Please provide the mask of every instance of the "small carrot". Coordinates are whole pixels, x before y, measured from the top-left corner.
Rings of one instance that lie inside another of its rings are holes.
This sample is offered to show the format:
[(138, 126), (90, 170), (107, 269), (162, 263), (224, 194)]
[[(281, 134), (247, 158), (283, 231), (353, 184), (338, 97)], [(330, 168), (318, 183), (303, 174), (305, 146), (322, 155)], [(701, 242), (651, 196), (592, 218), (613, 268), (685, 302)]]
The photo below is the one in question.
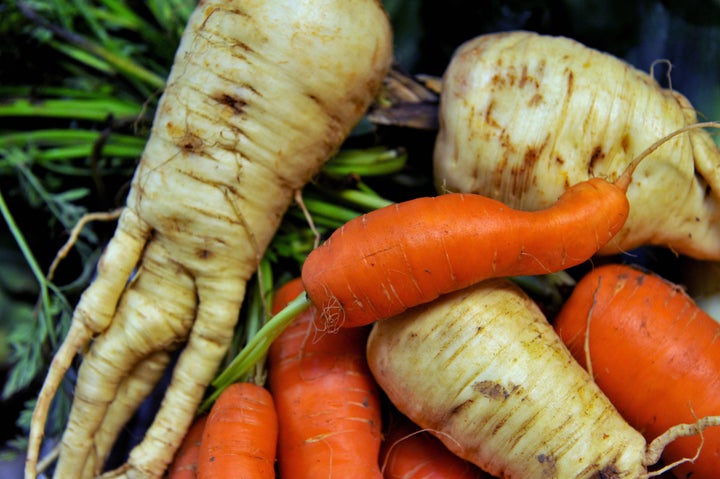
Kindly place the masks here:
[(198, 453), (198, 479), (242, 478), (247, 479), (267, 479), (275, 477), (275, 464), (278, 428), (277, 417), (273, 398), (268, 390), (254, 383), (240, 382), (227, 387), (214, 404), (210, 412), (203, 432), (201, 448)]
[[(368, 331), (364, 328), (345, 329), (335, 334), (318, 334), (313, 323), (317, 315), (316, 308), (310, 308), (296, 318), (270, 346), (268, 357), (268, 385), (276, 400), (279, 425), (278, 461), (280, 477), (287, 479), (311, 478), (382, 479), (378, 461), (381, 438), (381, 424), (379, 391), (366, 363), (365, 348)], [(279, 289), (274, 299), (273, 310), (277, 312), (302, 292), (302, 283), (298, 277)]]
[(175, 457), (168, 470), (167, 479), (197, 479), (197, 470), (198, 456), (202, 441), (202, 437), (204, 429), (208, 416), (204, 414), (196, 418), (192, 424), (176, 453)]
[[(626, 265), (610, 264), (597, 268), (582, 278), (554, 321), (554, 326), (577, 360), (584, 365), (588, 364), (596, 382), (630, 424), (643, 433), (647, 440), (653, 439), (675, 424), (695, 422), (699, 417), (720, 414), (720, 325), (695, 304), (684, 290), (654, 274), (644, 272)], [(694, 462), (679, 465), (673, 471), (678, 477), (698, 479), (716, 478), (720, 467), (720, 428), (707, 428), (702, 435), (677, 439), (665, 447), (663, 457), (666, 463), (671, 464), (684, 458), (693, 458), (702, 444), (699, 456)]]
[(384, 479), (491, 479), (489, 475), (473, 464), (462, 459), (449, 451), (441, 441), (428, 432), (423, 430), (403, 416), (397, 415), (391, 426), (386, 434), (382, 444), (380, 456)]

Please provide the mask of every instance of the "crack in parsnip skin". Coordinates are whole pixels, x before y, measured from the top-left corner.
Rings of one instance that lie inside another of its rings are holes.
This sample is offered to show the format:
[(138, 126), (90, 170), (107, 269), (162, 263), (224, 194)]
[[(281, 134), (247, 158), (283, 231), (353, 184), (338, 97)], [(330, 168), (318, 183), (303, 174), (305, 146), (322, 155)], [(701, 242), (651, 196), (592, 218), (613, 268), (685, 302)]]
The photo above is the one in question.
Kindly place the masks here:
[[(584, 46), (572, 40), (526, 32), (509, 32), (480, 36), (458, 47), (444, 75), (440, 108), (440, 129), (435, 147), (434, 172), (437, 190), (483, 194), (520, 210), (540, 210), (553, 203), (570, 186), (595, 176), (613, 181), (638, 154), (665, 135), (697, 122), (697, 114), (687, 99), (676, 91), (661, 89), (654, 79), (619, 59)], [(720, 152), (708, 132), (696, 128), (667, 142), (638, 167), (627, 193), (631, 208), (626, 225), (600, 253), (613, 254), (645, 244), (665, 245), (679, 253), (706, 259), (720, 259)]]
[(569, 353), (535, 304), (521, 290), (506, 279), (496, 279), (447, 295), (388, 320), (375, 323), (368, 340), (367, 359), (376, 380), (396, 407), (422, 428), (437, 432), (436, 436), (453, 452), (498, 477), (509, 479), (541, 478), (546, 479), (637, 479), (643, 477), (646, 444), (644, 438), (626, 423), (588, 375)]
[(381, 85), (392, 58), (392, 36), (387, 16), (377, 0), (341, 0), (219, 1), (201, 1), (189, 21), (156, 114), (155, 121), (114, 236), (98, 266), (98, 276), (83, 295), (75, 311), (70, 333), (55, 357), (34, 413), (25, 477), (35, 478), (38, 452), (50, 401), (75, 354), (93, 340), (80, 368), (70, 420), (64, 434), (55, 477), (89, 478), (98, 475), (120, 430), (157, 382), (175, 349), (182, 348), (158, 413), (141, 442), (131, 451), (127, 463), (105, 477), (154, 478), (162, 476), (191, 421), (206, 388), (226, 352), (242, 303), (246, 286), (294, 195), (338, 148), (370, 104)]

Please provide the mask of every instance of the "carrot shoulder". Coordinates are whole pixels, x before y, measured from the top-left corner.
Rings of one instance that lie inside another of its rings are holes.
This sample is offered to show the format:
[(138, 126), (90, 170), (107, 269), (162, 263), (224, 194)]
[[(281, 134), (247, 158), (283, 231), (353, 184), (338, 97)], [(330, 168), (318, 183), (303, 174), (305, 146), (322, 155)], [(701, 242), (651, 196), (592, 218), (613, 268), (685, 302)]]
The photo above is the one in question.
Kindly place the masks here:
[[(280, 476), (285, 479), (337, 477), (347, 479), (381, 479), (378, 460), (381, 437), (381, 425), (379, 391), (366, 363), (365, 354), (367, 330), (362, 328), (346, 329), (333, 334), (319, 333), (313, 323), (317, 310), (311, 308), (298, 317), (271, 345), (268, 357), (268, 384), (276, 399), (279, 424), (278, 460)], [(274, 302), (274, 310), (278, 311), (303, 290), (300, 280), (296, 279), (279, 289)]]
[(270, 479), (275, 477), (274, 470), (278, 430), (277, 416), (272, 396), (264, 387), (251, 383), (242, 382), (234, 384), (225, 389), (211, 409), (202, 436), (202, 443), (198, 455), (198, 479), (219, 479), (241, 477), (245, 479)]
[[(554, 322), (556, 330), (579, 362), (586, 366), (585, 339), (587, 326), (589, 333), (589, 357), (594, 379), (629, 423), (642, 432), (649, 441), (676, 424), (694, 422), (701, 417), (720, 414), (720, 325), (698, 307), (680, 287), (657, 276), (624, 265), (612, 264), (595, 269), (580, 281)], [(703, 431), (704, 443), (698, 459), (693, 463), (682, 464), (674, 471), (681, 477), (707, 479), (716, 477), (720, 461), (720, 428), (714, 427)], [(699, 436), (678, 439), (666, 446), (663, 456), (666, 463), (693, 457), (701, 443)]]
[(321, 310), (329, 329), (339, 326), (358, 326), (395, 315), (412, 306), (428, 302), (442, 294), (461, 289), (491, 277), (550, 273), (579, 264), (589, 259), (618, 232), (627, 218), (629, 206), (623, 189), (598, 177), (571, 187), (551, 208), (534, 212), (519, 211), (484, 196), (459, 193), (416, 199), (377, 210), (352, 220), (339, 229), (322, 245), (311, 252), (303, 266), (302, 279), (309, 298)]

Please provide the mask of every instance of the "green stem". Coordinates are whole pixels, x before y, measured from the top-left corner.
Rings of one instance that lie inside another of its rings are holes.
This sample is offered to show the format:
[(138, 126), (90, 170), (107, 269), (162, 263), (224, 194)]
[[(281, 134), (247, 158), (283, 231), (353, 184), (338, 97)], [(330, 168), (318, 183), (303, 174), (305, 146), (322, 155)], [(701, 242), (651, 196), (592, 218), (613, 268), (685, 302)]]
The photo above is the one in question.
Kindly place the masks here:
[(116, 54), (101, 46), (87, 42), (85, 47), (89, 52), (93, 53), (106, 61), (119, 72), (128, 77), (136, 79), (156, 89), (163, 89), (165, 85), (165, 79), (133, 62), (126, 57)]
[(288, 304), (285, 308), (275, 315), (266, 323), (260, 329), (226, 368), (223, 372), (219, 374), (211, 384), (216, 389), (200, 406), (201, 411), (207, 410), (227, 386), (235, 382), (245, 374), (260, 360), (264, 357), (270, 345), (298, 315), (307, 310), (312, 305), (304, 292)]
[(373, 192), (371, 193), (360, 189), (356, 190), (347, 189), (334, 193), (337, 197), (361, 208), (366, 211), (372, 211), (393, 204), (393, 202), (382, 197)]
[[(40, 287), (41, 297), (43, 307), (47, 308), (50, 303), (48, 282), (46, 277), (36, 260), (25, 239), (17, 225), (5, 201), (1, 191), (0, 192), (0, 212), (5, 220), (15, 240), (37, 281)], [(44, 315), (47, 319), (48, 323), (45, 325), (49, 335), (52, 344), (56, 345), (56, 339), (54, 329), (50, 321), (49, 315)]]
[(84, 120), (104, 121), (111, 115), (118, 119), (133, 119), (141, 113), (142, 107), (138, 105), (120, 101), (107, 99), (98, 100), (94, 99), (50, 99), (34, 102), (24, 97), (10, 102), (0, 104), (0, 116), (26, 116), (39, 117), (70, 118), (78, 120)]
[(317, 219), (331, 220), (330, 224), (337, 227), (343, 224), (361, 214), (360, 212), (334, 204), (322, 199), (310, 197), (303, 198), (304, 204), (313, 217), (321, 217)]
[(371, 148), (355, 150), (351, 149), (346, 150), (342, 150), (323, 167), (323, 172), (331, 176), (340, 177), (344, 177), (350, 175), (356, 175), (362, 177), (388, 175), (399, 171), (406, 165), (407, 155), (403, 150), (397, 149), (388, 149), (384, 147), (374, 147)]
[[(85, 130), (69, 128), (67, 129), (43, 129), (23, 131), (16, 131), (5, 133), (0, 135), (0, 148), (11, 146), (23, 146), (29, 144), (36, 146), (46, 146), (69, 145), (80, 143), (95, 143), (103, 133), (95, 130)], [(132, 146), (139, 149), (144, 147), (146, 139), (117, 133), (113, 133), (108, 139), (108, 144), (114, 144), (126, 146)]]
[[(94, 151), (94, 145), (84, 144), (86, 145), (78, 145), (54, 148), (38, 152), (34, 156), (35, 161), (40, 163), (49, 161), (68, 160), (75, 158), (85, 158), (91, 156)], [(109, 145), (105, 145), (102, 150), (102, 155), (105, 157), (130, 158), (138, 158), (142, 152), (142, 147), (139, 149), (133, 146)]]

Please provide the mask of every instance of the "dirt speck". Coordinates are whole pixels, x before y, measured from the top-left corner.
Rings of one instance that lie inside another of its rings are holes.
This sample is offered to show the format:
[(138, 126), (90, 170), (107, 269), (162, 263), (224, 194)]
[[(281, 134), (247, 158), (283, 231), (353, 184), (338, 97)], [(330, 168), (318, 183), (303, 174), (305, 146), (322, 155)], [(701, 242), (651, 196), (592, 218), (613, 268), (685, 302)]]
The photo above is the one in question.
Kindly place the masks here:
[(497, 400), (507, 399), (515, 387), (508, 389), (498, 382), (487, 380), (475, 382), (472, 386), (472, 389), (477, 392), (490, 399)]
[(592, 476), (592, 479), (617, 479), (621, 476), (620, 472), (617, 468), (614, 463), (612, 463), (607, 465), (600, 470)]
[(602, 148), (599, 144), (593, 148), (588, 166), (589, 172), (593, 171), (597, 162), (601, 161), (605, 158), (605, 154), (602, 149)]
[(548, 477), (548, 478), (557, 476), (557, 458), (549, 454), (545, 454), (541, 453), (535, 457), (542, 466), (542, 471), (543, 477)]
[(213, 252), (207, 249), (201, 248), (196, 251), (196, 256), (200, 259), (205, 260), (209, 259), (213, 256)]
[(236, 97), (225, 93), (220, 93), (212, 97), (214, 100), (220, 104), (228, 106), (234, 114), (242, 114), (246, 105), (246, 101), (241, 98)]

